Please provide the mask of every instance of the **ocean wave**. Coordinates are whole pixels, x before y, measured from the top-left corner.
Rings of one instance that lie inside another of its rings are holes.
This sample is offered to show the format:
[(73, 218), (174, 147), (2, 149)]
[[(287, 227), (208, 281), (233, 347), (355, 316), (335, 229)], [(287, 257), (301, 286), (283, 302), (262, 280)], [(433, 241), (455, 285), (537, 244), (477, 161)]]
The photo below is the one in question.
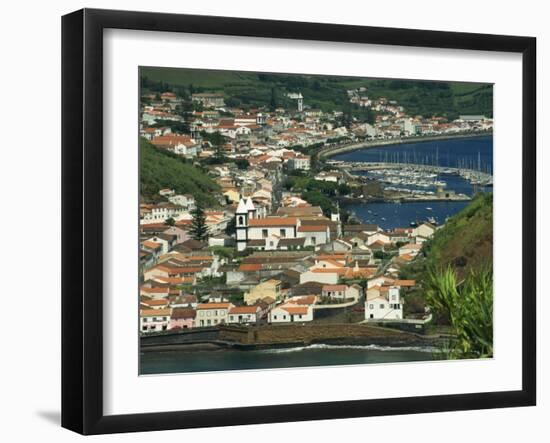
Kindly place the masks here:
[(388, 351), (411, 351), (431, 353), (438, 352), (438, 348), (428, 346), (424, 347), (416, 346), (384, 346), (372, 344), (370, 345), (341, 345), (319, 344), (313, 344), (311, 345), (286, 348), (272, 349), (266, 349), (259, 351), (265, 353), (286, 353), (297, 352), (307, 350), (323, 349), (324, 350), (337, 350), (344, 349), (361, 350)]

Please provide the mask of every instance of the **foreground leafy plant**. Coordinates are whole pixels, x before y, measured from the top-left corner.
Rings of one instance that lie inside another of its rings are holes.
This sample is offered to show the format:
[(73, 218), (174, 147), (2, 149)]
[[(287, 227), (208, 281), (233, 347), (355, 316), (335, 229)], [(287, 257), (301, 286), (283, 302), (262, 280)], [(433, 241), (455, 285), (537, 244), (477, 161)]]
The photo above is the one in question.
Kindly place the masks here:
[(426, 297), (429, 306), (434, 310), (446, 316), (449, 320), (455, 338), (450, 341), (445, 351), (448, 357), (452, 359), (461, 358), (488, 358), (493, 356), (493, 281), (492, 270), (484, 268), (470, 272), (465, 279), (459, 281), (453, 268), (449, 266), (444, 269), (437, 271), (431, 270), (428, 275), (428, 281)]

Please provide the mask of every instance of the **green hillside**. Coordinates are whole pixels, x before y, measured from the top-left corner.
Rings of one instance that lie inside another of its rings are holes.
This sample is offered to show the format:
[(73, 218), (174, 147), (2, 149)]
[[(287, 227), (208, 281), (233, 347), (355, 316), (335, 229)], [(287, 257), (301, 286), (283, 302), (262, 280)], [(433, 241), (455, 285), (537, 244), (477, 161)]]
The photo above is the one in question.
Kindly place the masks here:
[(185, 95), (195, 92), (215, 91), (224, 93), (231, 106), (271, 106), (273, 94), (276, 105), (292, 109), (296, 104), (284, 95), (289, 92), (302, 92), (306, 106), (327, 111), (344, 110), (348, 103), (346, 90), (364, 86), (368, 87), (367, 95), (372, 98), (384, 96), (404, 106), (407, 113), (411, 115), (419, 114), (424, 116), (441, 115), (453, 119), (462, 114), (483, 114), (489, 117), (493, 116), (492, 85), (488, 84), (380, 79), (374, 79), (355, 77), (280, 74), (231, 71), (197, 70), (189, 69), (142, 67), (140, 72), (143, 91), (150, 90), (157, 92), (169, 90)]
[(487, 265), (492, 266), (493, 250), (493, 193), (481, 193), (476, 196), (466, 208), (453, 217), (438, 231), (431, 240), (426, 243), (424, 251), (426, 255), (427, 267), (437, 268), (444, 267), (449, 264), (457, 271), (458, 275), (465, 275), (469, 269), (476, 269)]
[(219, 186), (204, 172), (171, 153), (157, 149), (145, 139), (140, 139), (140, 190), (142, 198), (148, 202), (161, 200), (158, 191), (163, 188), (173, 188), (177, 193), (194, 195), (197, 202), (207, 206), (217, 206), (217, 200), (215, 195), (219, 190)]
[(423, 249), (423, 256), (402, 269), (401, 277), (415, 279), (421, 282), (426, 281), (430, 270), (444, 269), (448, 264), (454, 269), (459, 277), (465, 277), (471, 269), (478, 269), (485, 266), (492, 267), (493, 251), (493, 193), (480, 193), (471, 201), (469, 205), (456, 215), (450, 218), (442, 228), (437, 230), (433, 238), (425, 243)]
[[(493, 240), (493, 193), (484, 193), (476, 196), (467, 207), (447, 221), (423, 247), (423, 256), (402, 269), (401, 278), (414, 279), (420, 283), (420, 288), (407, 295), (404, 307), (406, 315), (423, 313), (426, 305), (432, 306), (435, 314), (434, 325), (449, 325), (452, 316), (436, 302), (437, 298), (446, 294), (448, 289), (458, 287), (457, 291), (450, 290), (454, 294), (464, 291), (465, 295), (473, 287), (477, 288), (470, 296), (476, 298), (475, 303), (470, 300), (470, 304), (482, 303), (488, 309), (478, 311), (487, 313), (492, 299), (492, 292), (478, 290), (477, 286), (487, 287), (492, 280)], [(469, 316), (474, 316), (470, 311)]]

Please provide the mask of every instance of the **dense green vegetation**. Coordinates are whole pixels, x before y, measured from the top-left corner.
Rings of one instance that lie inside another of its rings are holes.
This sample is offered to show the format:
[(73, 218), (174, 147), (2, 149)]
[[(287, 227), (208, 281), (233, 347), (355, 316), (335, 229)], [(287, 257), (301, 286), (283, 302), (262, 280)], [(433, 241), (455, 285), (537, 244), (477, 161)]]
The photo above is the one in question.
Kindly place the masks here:
[(347, 195), (351, 192), (351, 188), (346, 184), (339, 184), (332, 182), (322, 181), (314, 179), (313, 172), (309, 173), (302, 171), (292, 171), (286, 178), (283, 184), (283, 188), (297, 192), (301, 192), (301, 198), (307, 201), (314, 206), (320, 206), (326, 216), (330, 216), (330, 214), (336, 211), (336, 205), (333, 197), (339, 195)]
[[(492, 285), (493, 213), (493, 193), (484, 193), (476, 196), (466, 208), (448, 220), (444, 226), (436, 232), (433, 238), (424, 244), (422, 256), (406, 267), (402, 269), (401, 278), (414, 279), (421, 283), (421, 287), (406, 297), (405, 310), (406, 314), (423, 312), (425, 304), (430, 306), (434, 315), (435, 323), (441, 325), (449, 325), (456, 335), (467, 334), (470, 338), (458, 338), (461, 344), (453, 343), (454, 348), (447, 350), (451, 358), (458, 353), (468, 356), (492, 352), (487, 346), (487, 328), (492, 327), (492, 286), (489, 292), (489, 279)], [(477, 327), (484, 328), (484, 340), (471, 338), (472, 331), (476, 326), (466, 322), (478, 322)], [(483, 345), (475, 350), (467, 348), (475, 346), (474, 341)], [(487, 317), (491, 315), (490, 325)], [(466, 306), (460, 303), (470, 306), (472, 311)], [(483, 317), (485, 323), (480, 323)]]
[(380, 79), (366, 81), (354, 80), (343, 82), (348, 87), (357, 87), (367, 85), (369, 89), (367, 94), (371, 98), (385, 97), (391, 100), (395, 100), (402, 106), (409, 115), (420, 115), (427, 117), (434, 115), (439, 116), (444, 116), (452, 120), (456, 118), (461, 114), (481, 114), (489, 117), (493, 117), (493, 93), (491, 84), (439, 82)]
[(449, 219), (441, 229), (437, 230), (433, 238), (425, 243), (423, 247), (423, 256), (413, 262), (402, 270), (401, 277), (415, 279), (419, 281), (426, 281), (430, 270), (443, 269), (450, 265), (456, 272), (459, 278), (463, 278), (472, 270), (491, 266), (492, 262), (493, 242), (493, 193), (481, 193), (474, 197), (467, 207)]
[(459, 279), (454, 269), (450, 266), (444, 269), (430, 271), (426, 290), (427, 302), (432, 309), (441, 316), (448, 318), (452, 333), (455, 337), (444, 351), (448, 358), (489, 358), (493, 356), (493, 280), (492, 271), (486, 267), (470, 271), (464, 279)]
[(450, 265), (457, 270), (459, 277), (463, 277), (472, 269), (477, 269), (492, 264), (493, 236), (493, 193), (479, 193), (466, 208), (454, 216), (445, 224), (443, 228), (437, 231), (433, 238), (424, 245), (424, 251), (427, 258), (427, 268), (443, 268)]
[(454, 119), (460, 114), (483, 114), (489, 117), (493, 116), (492, 85), (488, 84), (401, 80), (391, 79), (373, 79), (353, 77), (277, 74), (231, 71), (221, 71), (141, 67), (141, 82), (142, 90), (156, 92), (172, 91), (186, 97), (195, 92), (213, 91), (224, 92), (228, 106), (256, 107), (263, 106), (271, 109), (275, 107), (296, 108), (296, 103), (285, 95), (289, 92), (302, 92), (306, 105), (326, 111), (343, 111), (345, 116), (350, 113), (362, 121), (372, 121), (373, 115), (368, 111), (355, 106), (350, 108), (346, 90), (364, 86), (368, 87), (367, 95), (371, 98), (386, 97), (405, 107), (406, 112), (410, 115), (420, 114), (426, 117), (437, 115)]
[(140, 139), (140, 192), (145, 201), (157, 201), (162, 200), (158, 194), (159, 190), (163, 188), (173, 188), (177, 193), (194, 195), (197, 202), (206, 206), (217, 206), (217, 201), (215, 195), (219, 190), (219, 186), (205, 173), (182, 158), (167, 151), (158, 149), (144, 139)]

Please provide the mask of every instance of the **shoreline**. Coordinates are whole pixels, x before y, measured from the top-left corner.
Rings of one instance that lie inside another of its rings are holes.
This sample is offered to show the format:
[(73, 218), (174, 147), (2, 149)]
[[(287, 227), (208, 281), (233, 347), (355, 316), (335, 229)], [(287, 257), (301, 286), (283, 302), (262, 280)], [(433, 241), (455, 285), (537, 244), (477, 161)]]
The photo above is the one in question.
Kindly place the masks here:
[(336, 155), (361, 150), (382, 147), (387, 147), (410, 143), (419, 143), (442, 140), (447, 140), (483, 137), (488, 136), (493, 134), (493, 131), (476, 131), (475, 133), (470, 133), (447, 135), (419, 136), (415, 137), (405, 137), (397, 139), (383, 140), (375, 140), (349, 144), (348, 145), (326, 148), (319, 151), (318, 156), (320, 158), (329, 158)]
[(358, 328), (368, 328), (368, 333), (360, 335), (326, 333), (294, 339), (285, 334), (281, 336), (275, 328), (275, 335), (269, 340), (243, 340), (223, 335), (223, 330), (214, 336), (190, 338), (191, 333), (180, 333), (140, 337), (140, 352), (146, 353), (150, 352), (193, 351), (217, 351), (230, 350), (251, 351), (301, 348), (316, 345), (355, 347), (375, 346), (395, 349), (395, 350), (411, 348), (434, 348), (448, 340), (448, 337), (423, 335), (387, 327), (353, 325)]
[(402, 350), (409, 350), (413, 348), (429, 350), (433, 348), (437, 348), (437, 345), (443, 342), (443, 338), (429, 338), (414, 340), (395, 341), (381, 340), (363, 340), (359, 337), (357, 338), (340, 338), (280, 343), (269, 343), (247, 344), (221, 341), (191, 342), (186, 343), (145, 346), (140, 346), (140, 352), (144, 353), (155, 352), (210, 351), (215, 351), (234, 350), (247, 352), (252, 351), (288, 349), (298, 349), (310, 347), (316, 345), (323, 345), (335, 348), (355, 348), (359, 349), (372, 346), (375, 349), (388, 352)]

